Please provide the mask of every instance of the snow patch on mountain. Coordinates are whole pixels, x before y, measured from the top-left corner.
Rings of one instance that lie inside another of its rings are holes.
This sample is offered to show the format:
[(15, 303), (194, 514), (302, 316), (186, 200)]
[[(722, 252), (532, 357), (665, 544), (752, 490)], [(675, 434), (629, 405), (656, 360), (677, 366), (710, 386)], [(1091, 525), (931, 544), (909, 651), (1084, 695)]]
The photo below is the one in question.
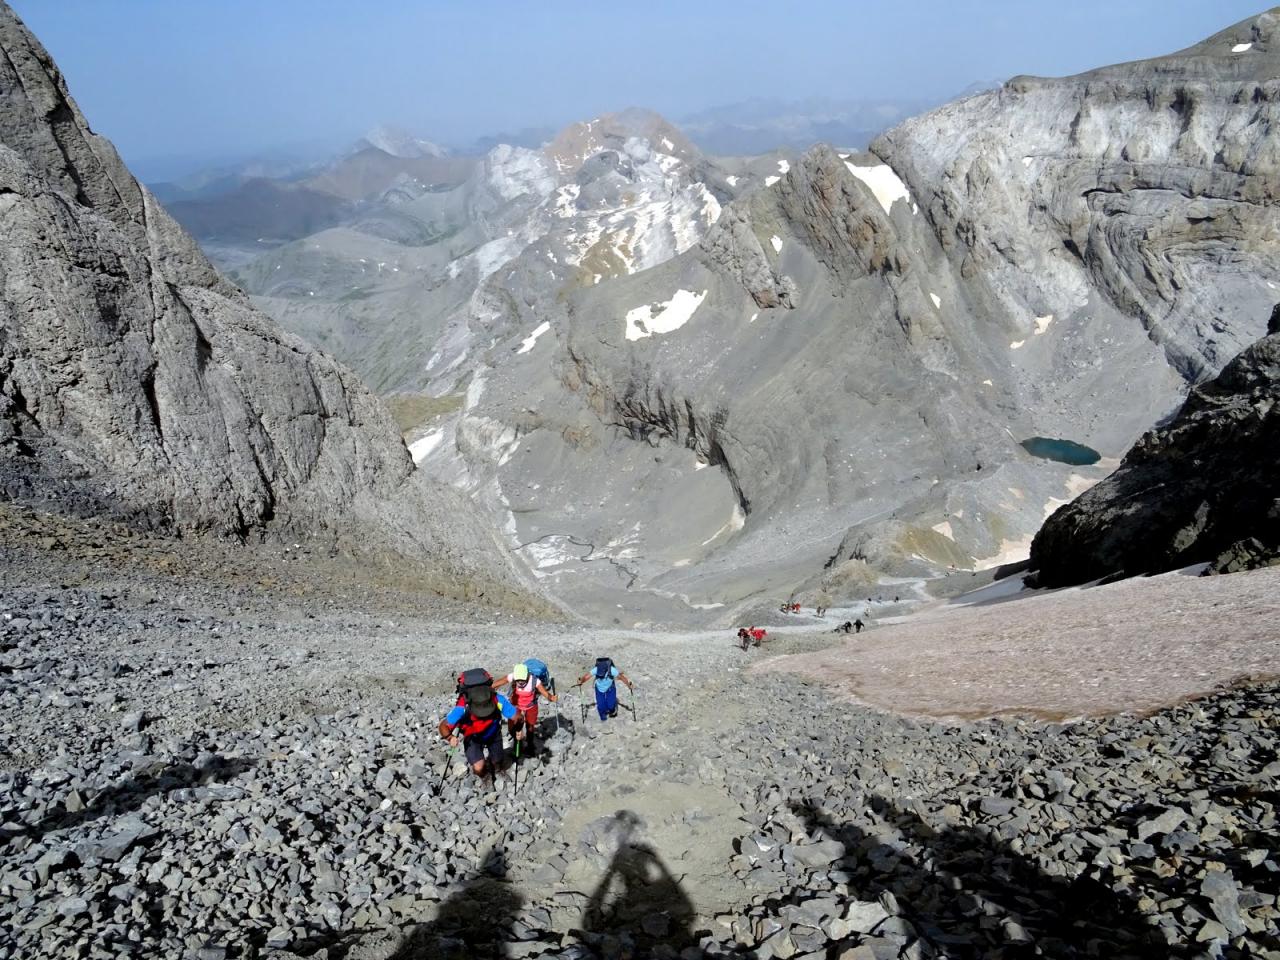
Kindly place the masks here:
[(524, 354), (530, 352), (536, 343), (539, 337), (548, 331), (551, 325), (548, 321), (544, 321), (535, 328), (529, 336), (523, 339), (521, 347), (517, 350), (517, 354)]
[(640, 306), (627, 312), (625, 320), (625, 337), (632, 342), (653, 335), (673, 332), (686, 324), (698, 308), (707, 294), (706, 289), (699, 294), (682, 289), (676, 291), (672, 299), (661, 304)]
[(418, 439), (410, 443), (408, 447), (409, 452), (415, 464), (421, 462), (439, 446), (443, 438), (443, 430), (438, 428), (428, 432)]
[(846, 160), (845, 165), (851, 174), (863, 182), (872, 192), (886, 213), (889, 214), (894, 203), (898, 200), (912, 202), (909, 190), (903, 182), (887, 164), (860, 166)]
[(739, 505), (735, 503), (730, 518), (709, 538), (702, 542), (701, 546), (708, 546), (726, 533), (730, 534), (741, 530), (745, 525), (746, 516)]

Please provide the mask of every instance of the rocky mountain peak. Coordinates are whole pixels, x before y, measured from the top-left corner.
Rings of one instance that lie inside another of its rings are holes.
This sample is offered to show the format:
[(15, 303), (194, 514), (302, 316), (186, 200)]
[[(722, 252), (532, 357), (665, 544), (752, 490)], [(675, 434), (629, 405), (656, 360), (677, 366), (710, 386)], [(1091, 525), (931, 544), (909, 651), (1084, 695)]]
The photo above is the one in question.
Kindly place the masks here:
[(419, 138), (401, 128), (387, 124), (381, 124), (372, 129), (356, 142), (354, 153), (364, 149), (373, 148), (400, 159), (411, 159), (427, 157), (443, 157), (448, 153), (446, 149), (430, 141)]
[(196, 245), (131, 176), (110, 142), (94, 134), (67, 90), (64, 79), (45, 49), (6, 6), (0, 12), (0, 45), (11, 55), (3, 67), (4, 84), (0, 91), (0, 140), (35, 176), (107, 221), (134, 243), (150, 249), (162, 260), (174, 280), (218, 290), (223, 295), (238, 296), (236, 290), (218, 275)]
[(633, 138), (647, 140), (652, 151), (687, 162), (700, 156), (699, 152), (677, 127), (656, 113), (636, 108), (631, 109), (572, 124), (561, 131), (544, 149), (559, 173), (565, 175), (577, 170), (587, 160), (605, 150), (625, 151), (627, 141)]

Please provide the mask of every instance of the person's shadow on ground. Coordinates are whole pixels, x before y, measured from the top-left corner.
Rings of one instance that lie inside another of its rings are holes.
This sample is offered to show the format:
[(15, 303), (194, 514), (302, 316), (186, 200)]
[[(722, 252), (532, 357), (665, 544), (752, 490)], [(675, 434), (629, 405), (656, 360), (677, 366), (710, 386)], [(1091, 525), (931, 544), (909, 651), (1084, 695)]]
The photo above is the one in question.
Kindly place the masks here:
[(583, 910), (581, 938), (609, 955), (663, 958), (674, 957), (699, 942), (700, 931), (695, 930), (696, 911), (678, 879), (672, 874), (652, 847), (635, 839), (634, 832), (639, 819), (628, 811), (620, 811), (615, 815), (619, 823), (618, 848)]
[(515, 923), (524, 903), (523, 897), (500, 877), (504, 871), (502, 853), (491, 849), (484, 860), (484, 873), (468, 881), (442, 904), (434, 919), (413, 928), (400, 942), (387, 960), (485, 960), (510, 956), (507, 944), (515, 938)]
[(951, 957), (1025, 957), (1163, 960), (1186, 954), (1153, 938), (1155, 931), (1128, 896), (1086, 877), (1073, 880), (1044, 873), (1036, 863), (985, 831), (970, 827), (934, 828), (916, 815), (878, 797), (871, 802), (877, 813), (925, 853), (918, 861), (902, 855), (856, 825), (835, 823), (811, 803), (792, 804), (793, 811), (803, 819), (809, 829), (845, 844), (845, 864), (856, 875), (849, 885), (851, 896), (871, 901), (886, 892), (892, 893), (918, 934)]

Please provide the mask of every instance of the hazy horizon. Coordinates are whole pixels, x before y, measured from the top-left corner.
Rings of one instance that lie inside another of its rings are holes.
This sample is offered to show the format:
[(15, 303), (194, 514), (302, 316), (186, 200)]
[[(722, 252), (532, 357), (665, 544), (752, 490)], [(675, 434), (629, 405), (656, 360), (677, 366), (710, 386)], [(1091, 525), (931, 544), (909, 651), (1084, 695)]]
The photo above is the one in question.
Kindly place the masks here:
[(1266, 8), (1237, 0), (1138, 0), (1125, 4), (1088, 0), (1070, 5), (996, 0), (840, 3), (829, 0), (809, 4), (802, 15), (781, 16), (774, 6), (756, 2), (653, 3), (643, 11), (578, 1), (539, 6), (389, 2), (356, 6), (329, 0), (281, 0), (268, 4), (226, 0), (215, 7), (148, 0), (109, 4), (86, 0), (12, 0), (12, 5), (51, 53), (94, 129), (110, 138), (143, 179), (158, 179), (256, 154), (335, 148), (382, 122), (449, 146), (529, 128), (554, 127), (632, 106), (651, 108), (675, 120), (715, 107), (751, 100), (942, 101), (975, 82), (1021, 74), (1061, 75), (1178, 50)]

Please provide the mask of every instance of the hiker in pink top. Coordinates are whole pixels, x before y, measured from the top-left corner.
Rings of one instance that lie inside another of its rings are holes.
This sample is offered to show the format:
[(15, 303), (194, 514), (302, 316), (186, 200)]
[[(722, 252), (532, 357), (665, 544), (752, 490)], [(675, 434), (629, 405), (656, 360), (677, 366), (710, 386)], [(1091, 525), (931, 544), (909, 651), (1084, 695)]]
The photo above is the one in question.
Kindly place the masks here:
[(528, 752), (535, 753), (533, 736), (536, 731), (539, 713), (539, 696), (545, 697), (552, 702), (558, 701), (556, 695), (548, 690), (537, 676), (532, 675), (527, 664), (519, 663), (514, 666), (512, 673), (494, 683), (495, 690), (507, 684), (511, 684), (511, 699), (517, 712), (516, 717), (509, 722), (511, 732), (516, 740), (527, 741)]

